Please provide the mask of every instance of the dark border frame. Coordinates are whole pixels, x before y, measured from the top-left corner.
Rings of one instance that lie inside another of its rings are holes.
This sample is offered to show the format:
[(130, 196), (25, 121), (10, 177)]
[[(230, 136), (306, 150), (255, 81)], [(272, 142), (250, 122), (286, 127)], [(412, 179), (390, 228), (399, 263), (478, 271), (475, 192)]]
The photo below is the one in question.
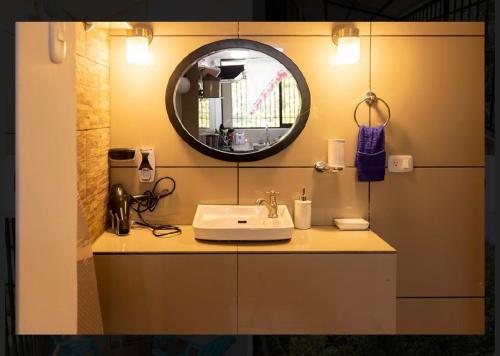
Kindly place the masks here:
[[(281, 52), (269, 45), (254, 41), (245, 39), (228, 39), (210, 43), (195, 50), (189, 54), (177, 65), (170, 78), (166, 90), (165, 99), (165, 103), (169, 120), (179, 135), (193, 148), (202, 153), (217, 159), (233, 162), (246, 162), (259, 160), (273, 155), (283, 150), (293, 142), (303, 130), (307, 122), (309, 114), (311, 101), (309, 88), (305, 79), (301, 71), (293, 61)], [(175, 91), (178, 81), (188, 67), (201, 58), (214, 52), (233, 48), (243, 48), (262, 52), (272, 57), (285, 66), (295, 79), (301, 95), (301, 108), (295, 124), (283, 139), (269, 148), (260, 151), (248, 153), (235, 153), (219, 151), (200, 142), (185, 130), (177, 115), (175, 108), (174, 99)]]

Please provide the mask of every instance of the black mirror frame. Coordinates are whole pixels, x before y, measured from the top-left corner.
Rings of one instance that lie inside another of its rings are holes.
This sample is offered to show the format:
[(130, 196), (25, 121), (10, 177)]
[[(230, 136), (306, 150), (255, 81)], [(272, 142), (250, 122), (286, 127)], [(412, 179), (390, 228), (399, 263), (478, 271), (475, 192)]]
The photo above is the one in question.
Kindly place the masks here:
[[(198, 151), (214, 158), (226, 161), (235, 162), (247, 162), (260, 160), (273, 155), (281, 151), (291, 144), (298, 136), (304, 128), (308, 119), (310, 108), (310, 92), (306, 81), (302, 73), (294, 62), (284, 54), (273, 47), (259, 42), (245, 39), (228, 39), (210, 43), (195, 50), (189, 54), (177, 65), (170, 78), (166, 89), (165, 102), (168, 116), (172, 125), (180, 136), (192, 147)], [(214, 52), (233, 48), (243, 48), (262, 52), (272, 57), (284, 65), (293, 76), (296, 81), (301, 97), (301, 105), (300, 112), (295, 123), (285, 137), (271, 147), (256, 152), (246, 153), (235, 153), (220, 151), (210, 147), (200, 142), (185, 130), (180, 120), (178, 119), (174, 103), (174, 97), (177, 84), (180, 78), (188, 67), (203, 57)]]

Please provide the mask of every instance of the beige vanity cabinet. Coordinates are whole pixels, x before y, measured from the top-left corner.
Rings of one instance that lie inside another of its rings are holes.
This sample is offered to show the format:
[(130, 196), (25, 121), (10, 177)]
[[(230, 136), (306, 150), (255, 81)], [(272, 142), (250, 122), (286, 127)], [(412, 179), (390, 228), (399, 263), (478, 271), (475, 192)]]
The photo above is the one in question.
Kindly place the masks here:
[(104, 329), (104, 334), (237, 334), (237, 254), (191, 254), (187, 253), (175, 254), (151, 254), (94, 254)]
[(191, 226), (183, 226), (183, 235), (170, 239), (158, 239), (153, 237), (149, 230), (134, 230), (128, 237), (120, 238), (108, 233), (103, 234), (93, 245), (104, 330), (105, 334), (368, 334), (394, 334), (396, 330), (396, 251), (372, 231), (347, 232), (328, 227), (316, 227), (304, 231), (295, 230), (292, 240), (276, 243), (213, 243), (196, 240)]
[(241, 253), (238, 256), (238, 333), (243, 334), (394, 334), (396, 313), (395, 296), (395, 278), (396, 254), (294, 253), (247, 254)]

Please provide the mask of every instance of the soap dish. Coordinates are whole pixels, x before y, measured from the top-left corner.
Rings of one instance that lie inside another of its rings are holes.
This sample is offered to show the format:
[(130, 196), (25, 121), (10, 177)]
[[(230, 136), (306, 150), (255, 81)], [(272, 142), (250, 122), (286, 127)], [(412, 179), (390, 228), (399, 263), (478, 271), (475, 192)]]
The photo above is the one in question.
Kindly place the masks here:
[(348, 218), (346, 219), (334, 219), (334, 224), (341, 230), (364, 230), (368, 229), (369, 225), (369, 222), (361, 218)]

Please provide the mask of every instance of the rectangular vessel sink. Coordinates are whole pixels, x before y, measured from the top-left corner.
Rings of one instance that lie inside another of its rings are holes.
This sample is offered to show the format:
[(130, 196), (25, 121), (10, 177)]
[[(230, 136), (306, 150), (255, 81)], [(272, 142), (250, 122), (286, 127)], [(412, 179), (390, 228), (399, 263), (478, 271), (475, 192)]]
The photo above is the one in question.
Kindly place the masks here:
[(278, 205), (278, 218), (268, 218), (268, 211), (265, 206), (249, 205), (198, 205), (196, 213), (192, 224), (194, 230), (195, 238), (207, 240), (225, 240), (247, 241), (280, 240), (291, 239), (294, 226), (290, 213), (285, 205)]

